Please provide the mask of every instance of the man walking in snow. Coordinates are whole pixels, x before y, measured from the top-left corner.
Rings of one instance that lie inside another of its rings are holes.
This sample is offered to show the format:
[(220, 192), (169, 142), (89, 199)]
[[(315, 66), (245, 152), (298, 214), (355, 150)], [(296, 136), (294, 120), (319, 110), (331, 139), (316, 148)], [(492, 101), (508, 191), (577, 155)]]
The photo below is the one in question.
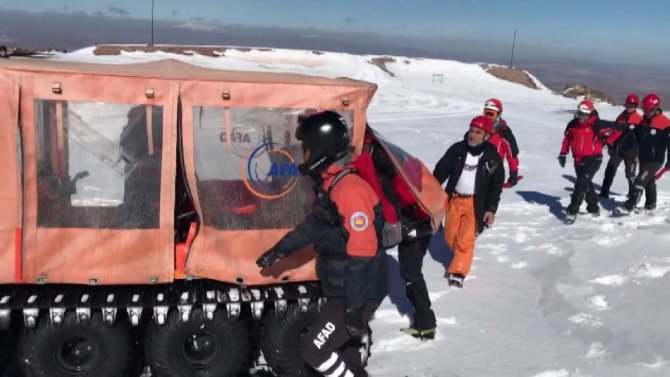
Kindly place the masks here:
[(565, 224), (574, 224), (582, 202), (586, 199), (587, 205), (587, 212), (595, 216), (600, 216), (600, 209), (597, 196), (593, 187), (592, 179), (601, 165), (602, 159), (603, 138), (616, 130), (621, 130), (625, 128), (624, 124), (600, 120), (591, 101), (584, 100), (579, 103), (575, 117), (567, 124), (558, 160), (561, 167), (565, 167), (567, 154), (571, 149), (574, 160), (574, 166), (577, 177), (575, 183), (570, 203), (566, 211)]
[[(377, 193), (380, 199), (382, 207), (382, 215), (386, 225), (399, 219), (401, 226), (401, 238), (398, 245), (398, 258), (400, 274), (405, 283), (405, 293), (414, 310), (411, 325), (401, 331), (421, 340), (435, 339), (436, 320), (426, 283), (422, 271), (423, 261), (433, 234), (430, 216), (422, 209), (407, 183), (401, 176), (381, 144), (370, 127), (366, 127), (366, 131), (364, 139), (363, 152), (354, 161), (357, 173), (363, 177), (369, 174), (371, 178), (366, 180)], [(406, 159), (401, 163), (407, 167), (406, 173), (410, 170), (409, 166), (414, 166), (416, 171), (420, 169), (422, 164), (414, 162), (411, 156), (405, 156)], [(366, 166), (366, 160), (373, 166)]]
[(484, 105), (483, 114), (493, 120), (494, 132), (488, 140), (496, 149), (502, 160), (507, 160), (509, 171), (509, 176), (506, 184), (511, 187), (516, 185), (519, 179), (518, 168), (519, 164), (518, 157), (519, 149), (515, 138), (506, 121), (502, 118), (503, 106), (500, 100), (496, 98), (491, 98), (486, 101)]
[[(637, 153), (637, 146), (634, 133), (628, 127), (620, 131), (614, 131), (606, 137), (605, 143), (608, 147), (609, 158), (605, 172), (601, 190), (599, 196), (603, 199), (608, 199), (611, 187), (618, 168), (623, 160), (625, 168), (625, 175), (628, 182), (628, 197), (631, 196), (634, 190), (634, 184)], [(637, 109), (640, 100), (636, 94), (630, 94), (626, 97), (625, 104), (625, 109), (617, 118), (615, 122), (625, 124), (638, 124), (642, 121), (642, 117), (638, 114)]]
[(444, 240), (454, 254), (453, 260), (448, 267), (446, 275), (451, 286), (461, 288), (470, 269), (473, 257), (475, 239), (485, 228), (493, 225), (499, 202), (504, 180), (504, 170), (501, 159), (494, 146), (487, 142), (494, 130), (492, 118), (481, 115), (471, 119), (469, 131), (464, 140), (453, 144), (436, 165), (432, 175), (441, 183), (448, 179), (445, 190), (448, 196), (446, 208), (444, 231)]
[(639, 159), (640, 167), (639, 172), (634, 182), (634, 191), (625, 204), (617, 209), (619, 214), (627, 214), (634, 210), (641, 199), (643, 191), (645, 192), (645, 210), (655, 210), (657, 198), (655, 176), (658, 170), (662, 168), (665, 160), (665, 167), (670, 169), (670, 120), (662, 112), (660, 99), (656, 94), (650, 93), (642, 99), (642, 107), (644, 114), (642, 121), (633, 130), (639, 146)]

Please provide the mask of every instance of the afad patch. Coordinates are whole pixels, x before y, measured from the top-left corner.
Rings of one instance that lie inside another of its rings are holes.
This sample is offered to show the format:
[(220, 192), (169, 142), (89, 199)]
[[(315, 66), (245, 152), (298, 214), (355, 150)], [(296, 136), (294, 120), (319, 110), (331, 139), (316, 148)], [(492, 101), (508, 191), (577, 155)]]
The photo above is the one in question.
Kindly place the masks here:
[(368, 228), (369, 222), (367, 215), (363, 212), (356, 212), (351, 215), (350, 220), (350, 226), (352, 230), (359, 231), (363, 231)]

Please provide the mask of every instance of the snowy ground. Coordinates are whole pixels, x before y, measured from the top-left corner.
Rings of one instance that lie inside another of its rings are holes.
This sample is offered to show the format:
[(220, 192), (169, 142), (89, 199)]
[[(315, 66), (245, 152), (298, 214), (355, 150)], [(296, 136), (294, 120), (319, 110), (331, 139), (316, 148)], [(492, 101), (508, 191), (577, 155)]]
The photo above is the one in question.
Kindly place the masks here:
[[(670, 267), (669, 238), (670, 176), (659, 180), (658, 210), (651, 214), (643, 213), (624, 218), (612, 218), (609, 214), (616, 202), (623, 202), (626, 186), (621, 170), (611, 191), (621, 194), (603, 204), (603, 215), (598, 219), (582, 214), (572, 226), (562, 225), (563, 208), (567, 205), (575, 174), (570, 165), (562, 170), (556, 160), (564, 128), (578, 102), (552, 94), (548, 89), (534, 90), (493, 78), (476, 65), (447, 61), (398, 58), (387, 66), (395, 78), (367, 62), (373, 57), (285, 50), (240, 52), (229, 50), (223, 58), (132, 53), (114, 57), (94, 57), (89, 49), (55, 58), (73, 60), (127, 62), (171, 58), (215, 68), (285, 71), (331, 76), (345, 76), (377, 83), (380, 87), (368, 112), (370, 123), (390, 140), (422, 159), (432, 169), (447, 147), (462, 138), (469, 120), (480, 112), (485, 98), (496, 97), (504, 101), (504, 116), (514, 131), (520, 146), (520, 173), (526, 177), (518, 186), (504, 192), (495, 226), (478, 238), (473, 269), (462, 290), (450, 289), (443, 277), (446, 251), (437, 239), (425, 260), (424, 272), (438, 318), (438, 335), (435, 341), (422, 343), (397, 331), (408, 324), (406, 301), (397, 263), (392, 263), (392, 292), (378, 312), (373, 326), (375, 341), (369, 371), (372, 376), (402, 377), (439, 376), (514, 376), (543, 377), (630, 376), (670, 376), (670, 327), (665, 323), (670, 316)], [(612, 119), (623, 109), (597, 103), (602, 118)], [(443, 74), (444, 82), (432, 82), (433, 74)], [(594, 182), (602, 182), (603, 164)]]

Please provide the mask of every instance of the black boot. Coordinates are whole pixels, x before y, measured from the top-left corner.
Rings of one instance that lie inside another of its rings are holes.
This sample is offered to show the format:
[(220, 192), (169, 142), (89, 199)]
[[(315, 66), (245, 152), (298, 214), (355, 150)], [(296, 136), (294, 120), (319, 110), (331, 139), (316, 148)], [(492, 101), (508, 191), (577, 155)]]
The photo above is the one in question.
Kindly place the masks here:
[(414, 309), (414, 319), (411, 327), (419, 331), (430, 330), (434, 330), (436, 326), (436, 320), (435, 315), (431, 307), (431, 303), (425, 282), (424, 280), (411, 283), (406, 283), (406, 294)]
[(600, 193), (599, 192), (599, 197), (603, 199), (609, 199), (610, 189), (614, 179), (616, 172), (616, 167), (609, 164), (608, 163), (605, 173)]
[(646, 188), (645, 193), (645, 202), (644, 209), (647, 210), (652, 210), (656, 208), (657, 196), (656, 185), (652, 183)]
[(633, 194), (635, 190), (635, 187), (634, 182), (635, 178), (629, 178), (631, 179), (627, 179), (628, 183), (628, 191), (627, 198), (630, 198)]
[(635, 209), (641, 198), (642, 192), (642, 190), (638, 188), (635, 188), (632, 195), (629, 197), (627, 201), (623, 204), (621, 212), (625, 213), (629, 213), (633, 211)]

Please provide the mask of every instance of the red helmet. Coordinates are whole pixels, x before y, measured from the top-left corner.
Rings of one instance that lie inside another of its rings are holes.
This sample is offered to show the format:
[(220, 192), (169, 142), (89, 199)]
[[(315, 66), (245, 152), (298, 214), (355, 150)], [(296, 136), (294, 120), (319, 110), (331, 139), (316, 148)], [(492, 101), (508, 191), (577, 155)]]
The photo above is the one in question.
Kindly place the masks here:
[(481, 115), (472, 119), (470, 123), (470, 127), (480, 128), (481, 129), (490, 134), (492, 134), (494, 129), (493, 120), (488, 117)]
[(633, 105), (638, 106), (639, 102), (639, 97), (635, 94), (632, 93), (627, 96), (625, 101), (625, 105)]
[(594, 108), (593, 103), (588, 100), (584, 100), (579, 103), (577, 110), (578, 113), (590, 114), (593, 112)]
[(660, 105), (660, 99), (656, 94), (650, 93), (643, 98), (642, 103), (642, 109), (646, 112), (653, 110), (659, 107)]
[(501, 101), (495, 98), (491, 98), (486, 101), (484, 106), (484, 110), (491, 110), (495, 111), (502, 114), (503, 108)]

